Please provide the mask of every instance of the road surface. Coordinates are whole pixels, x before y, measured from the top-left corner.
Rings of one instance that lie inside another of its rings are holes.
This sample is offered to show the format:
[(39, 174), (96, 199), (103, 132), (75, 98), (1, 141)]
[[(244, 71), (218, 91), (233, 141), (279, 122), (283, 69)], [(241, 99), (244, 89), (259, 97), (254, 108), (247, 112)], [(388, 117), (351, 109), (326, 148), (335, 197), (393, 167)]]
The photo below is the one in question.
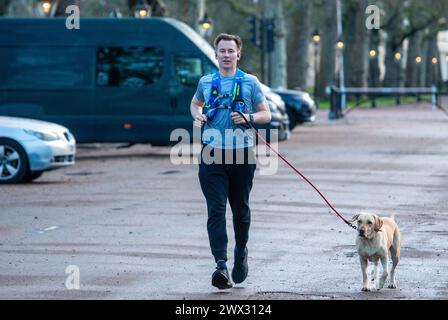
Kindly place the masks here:
[[(328, 111), (319, 111), (314, 124), (295, 127), (290, 140), (279, 144), (280, 152), (317, 185), (335, 207), (347, 218), (360, 211), (368, 211), (384, 216), (394, 215), (403, 235), (402, 258), (397, 269), (397, 288), (362, 293), (361, 273), (355, 242), (356, 233), (335, 216), (316, 192), (288, 167), (279, 161), (277, 174), (265, 175), (258, 167), (251, 196), (252, 220), (249, 247), (249, 275), (246, 281), (229, 290), (219, 291), (209, 284), (215, 265), (210, 252), (206, 230), (206, 208), (197, 177), (197, 164), (172, 165), (169, 148), (138, 145), (125, 149), (117, 149), (115, 145), (79, 145), (76, 166), (46, 173), (32, 184), (0, 186), (0, 299), (343, 299), (448, 299), (448, 116), (426, 104), (353, 110), (344, 119), (327, 121)], [(229, 267), (233, 262), (233, 240), (230, 216), (228, 213), (229, 253)]]

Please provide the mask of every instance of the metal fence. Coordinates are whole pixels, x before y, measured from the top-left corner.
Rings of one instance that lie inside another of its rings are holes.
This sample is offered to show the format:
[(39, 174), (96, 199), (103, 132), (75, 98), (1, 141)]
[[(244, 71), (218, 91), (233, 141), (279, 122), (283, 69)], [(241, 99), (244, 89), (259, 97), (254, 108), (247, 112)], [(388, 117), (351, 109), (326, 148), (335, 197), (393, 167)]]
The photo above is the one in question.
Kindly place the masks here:
[[(417, 102), (426, 101), (431, 103), (434, 108), (444, 108), (448, 109), (448, 106), (444, 107), (438, 97), (443, 93), (438, 91), (437, 87), (427, 87), (405, 88), (401, 87), (389, 88), (380, 87), (370, 88), (364, 87), (360, 88), (354, 87), (343, 87), (341, 88), (333, 86), (329, 88), (330, 100), (330, 106), (329, 119), (337, 119), (342, 117), (352, 109), (360, 105), (362, 101), (369, 100), (373, 109), (378, 105), (376, 99), (383, 96), (394, 96), (397, 105), (401, 104), (401, 98), (404, 96), (415, 96)], [(347, 101), (348, 97), (355, 97), (355, 106), (351, 108), (347, 108)], [(448, 102), (445, 93), (443, 103)], [(429, 96), (429, 98), (424, 98)]]

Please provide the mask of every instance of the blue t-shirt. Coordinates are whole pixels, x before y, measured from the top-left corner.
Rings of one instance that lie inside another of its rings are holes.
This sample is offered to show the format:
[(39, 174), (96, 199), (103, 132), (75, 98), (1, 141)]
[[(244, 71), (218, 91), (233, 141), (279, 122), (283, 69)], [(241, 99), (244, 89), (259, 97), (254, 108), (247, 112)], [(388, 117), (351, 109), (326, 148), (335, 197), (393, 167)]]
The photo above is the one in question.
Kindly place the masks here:
[[(228, 109), (218, 109), (210, 124), (205, 123), (202, 139), (203, 144), (208, 144), (215, 148), (226, 149), (234, 149), (252, 147), (254, 144), (253, 137), (250, 133), (250, 131), (239, 125), (235, 125), (232, 120), (231, 115), (232, 111), (229, 107)], [(255, 76), (249, 74), (245, 74), (241, 87), (242, 97), (248, 109), (248, 113), (252, 113), (257, 112), (256, 106), (265, 100), (259, 81)], [(208, 102), (211, 94), (211, 89), (213, 74), (209, 74), (200, 79), (195, 96), (198, 101)], [(226, 77), (220, 74), (221, 90), (220, 94), (230, 96), (220, 100), (221, 104), (231, 106), (231, 92), (234, 80), (234, 76)]]

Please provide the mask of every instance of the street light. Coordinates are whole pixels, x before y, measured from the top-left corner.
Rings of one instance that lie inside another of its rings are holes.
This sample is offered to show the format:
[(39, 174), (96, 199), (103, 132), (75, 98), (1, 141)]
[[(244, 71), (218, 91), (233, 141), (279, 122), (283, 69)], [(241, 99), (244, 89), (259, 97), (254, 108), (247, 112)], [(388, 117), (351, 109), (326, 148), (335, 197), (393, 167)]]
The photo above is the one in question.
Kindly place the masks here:
[(42, 0), (38, 2), (38, 11), (40, 15), (48, 17), (53, 16), (54, 13), (56, 8), (57, 3), (53, 3), (55, 2), (51, 0)]
[(144, 1), (141, 1), (138, 3), (133, 7), (134, 17), (139, 18), (149, 18), (151, 15), (151, 7), (143, 2)]
[(418, 55), (415, 59), (416, 63), (419, 64), (422, 62), (422, 58), (419, 56)]
[(320, 41), (320, 34), (319, 34), (317, 29), (316, 29), (312, 36), (312, 38), (314, 43), (319, 43)]
[(376, 50), (373, 49), (369, 51), (369, 54), (371, 58), (374, 58), (376, 55), (377, 54)]
[(342, 38), (338, 39), (336, 44), (337, 46), (337, 48), (342, 49), (344, 48), (344, 43), (342, 39), (340, 39)]
[(400, 61), (402, 56), (400, 52), (396, 52), (394, 55), (394, 57), (396, 61)]
[(199, 24), (202, 36), (210, 36), (212, 32), (213, 28), (213, 21), (209, 18), (207, 13), (204, 13), (204, 14), (203, 18), (197, 23)]
[(314, 93), (314, 99), (316, 107), (317, 109), (318, 107), (317, 95), (318, 77), (318, 72), (319, 74), (318, 65), (318, 52), (320, 40), (321, 40), (320, 35), (317, 29), (313, 32), (312, 38), (314, 45), (314, 60), (315, 74)]

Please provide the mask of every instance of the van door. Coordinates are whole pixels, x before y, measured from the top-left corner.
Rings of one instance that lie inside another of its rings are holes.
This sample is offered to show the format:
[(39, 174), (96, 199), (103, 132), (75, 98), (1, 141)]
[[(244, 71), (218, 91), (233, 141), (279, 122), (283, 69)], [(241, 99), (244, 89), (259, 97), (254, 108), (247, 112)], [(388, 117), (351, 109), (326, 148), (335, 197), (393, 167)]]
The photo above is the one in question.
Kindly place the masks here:
[(105, 47), (97, 48), (96, 75), (96, 94), (97, 98), (95, 128), (95, 137), (98, 142), (145, 142), (157, 145), (168, 143), (172, 125), (168, 122), (172, 115), (167, 88), (166, 58), (163, 47)]

